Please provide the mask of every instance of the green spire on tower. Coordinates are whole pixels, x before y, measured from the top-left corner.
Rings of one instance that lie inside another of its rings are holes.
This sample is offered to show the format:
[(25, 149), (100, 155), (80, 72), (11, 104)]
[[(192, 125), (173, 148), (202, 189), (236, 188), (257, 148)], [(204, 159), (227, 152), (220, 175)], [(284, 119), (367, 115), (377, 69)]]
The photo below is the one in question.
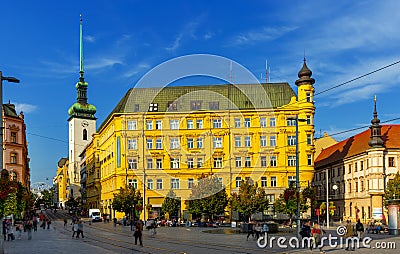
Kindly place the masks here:
[(94, 115), (96, 112), (96, 106), (92, 105), (87, 102), (87, 93), (88, 83), (84, 79), (84, 75), (83, 52), (83, 39), (82, 32), (83, 28), (82, 21), (82, 14), (80, 14), (80, 43), (79, 41), (80, 47), (80, 69), (79, 73), (80, 75), (79, 80), (76, 84), (77, 94), (77, 102), (75, 103), (69, 108), (68, 113), (70, 115), (70, 119), (74, 117), (90, 119), (96, 119)]
[(82, 14), (80, 14), (80, 73), (80, 79), (82, 83), (84, 79), (84, 71), (83, 54), (83, 45), (82, 26)]

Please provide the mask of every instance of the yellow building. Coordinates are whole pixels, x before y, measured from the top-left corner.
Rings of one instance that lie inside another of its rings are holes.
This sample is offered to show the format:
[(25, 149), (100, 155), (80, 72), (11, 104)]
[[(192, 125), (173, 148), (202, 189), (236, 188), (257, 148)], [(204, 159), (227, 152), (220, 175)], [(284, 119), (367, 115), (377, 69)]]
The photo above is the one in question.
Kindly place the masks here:
[(57, 203), (58, 207), (65, 207), (65, 202), (68, 200), (69, 196), (69, 187), (68, 166), (68, 159), (66, 158), (61, 158), (58, 163), (57, 173), (53, 180), (54, 185), (55, 184), (57, 192)]
[[(238, 191), (241, 181), (250, 178), (260, 186), (264, 187), (272, 203), (283, 190), (296, 181), (295, 171), (296, 155), (296, 120), (292, 119), (298, 114), (299, 122), (299, 153), (300, 183), (302, 187), (307, 186), (313, 178), (314, 128), (313, 120), (315, 109), (313, 99), (314, 91), (312, 74), (305, 62), (298, 75), (297, 86), (297, 96), (288, 83), (279, 83), (200, 86), (176, 86), (160, 88), (131, 88), (102, 124), (87, 147), (85, 158), (93, 162), (86, 162), (87, 169), (91, 164), (91, 172), (87, 170), (86, 191), (92, 193), (87, 201), (89, 207), (99, 206), (103, 212), (118, 217), (124, 216), (112, 210), (112, 201), (119, 188), (130, 185), (141, 191), (144, 207), (150, 203), (152, 207), (151, 216), (159, 216), (164, 198), (171, 188), (182, 201), (181, 216), (187, 209), (187, 199), (191, 192), (191, 188), (202, 174), (213, 174), (219, 177), (226, 188), (228, 194)], [(141, 216), (147, 219), (149, 215), (145, 208)]]

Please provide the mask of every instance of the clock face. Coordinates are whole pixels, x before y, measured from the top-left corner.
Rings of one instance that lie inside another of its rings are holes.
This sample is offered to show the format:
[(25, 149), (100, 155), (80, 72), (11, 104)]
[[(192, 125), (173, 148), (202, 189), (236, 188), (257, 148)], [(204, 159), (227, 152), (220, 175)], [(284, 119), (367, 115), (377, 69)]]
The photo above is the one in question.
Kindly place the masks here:
[(82, 127), (86, 127), (90, 124), (86, 121), (84, 121), (81, 123)]

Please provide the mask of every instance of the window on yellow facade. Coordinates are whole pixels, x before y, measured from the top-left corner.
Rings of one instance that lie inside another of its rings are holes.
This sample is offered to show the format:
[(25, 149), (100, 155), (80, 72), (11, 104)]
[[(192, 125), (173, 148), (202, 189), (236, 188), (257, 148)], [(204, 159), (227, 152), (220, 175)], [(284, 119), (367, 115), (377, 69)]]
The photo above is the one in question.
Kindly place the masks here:
[(275, 155), (271, 156), (270, 157), (270, 166), (272, 167), (276, 167), (277, 165), (277, 156)]
[(312, 156), (313, 155), (309, 154), (307, 156), (307, 164), (308, 166), (312, 166), (313, 164)]
[(179, 149), (180, 147), (179, 138), (170, 138), (170, 149)]
[(156, 161), (156, 169), (162, 169), (163, 167), (163, 159), (161, 158), (157, 158)]
[(260, 159), (261, 163), (261, 167), (267, 167), (267, 157), (265, 156), (261, 156)]
[(188, 168), (192, 168), (190, 169), (194, 168), (194, 158), (188, 158), (187, 163)]
[(161, 130), (162, 128), (162, 120), (156, 120), (155, 129), (157, 130)]
[(240, 128), (241, 126), (241, 119), (239, 118), (235, 118), (234, 121), (234, 127), (236, 128)]
[(150, 103), (148, 111), (151, 112), (157, 112), (158, 110), (158, 103)]
[(172, 178), (171, 181), (171, 189), (180, 189), (180, 179), (176, 178)]
[(267, 177), (263, 176), (262, 178), (261, 176), (261, 187), (267, 187)]
[(274, 135), (270, 136), (270, 145), (271, 147), (275, 147), (276, 145), (276, 137), (277, 136)]
[(361, 172), (364, 168), (364, 162), (362, 161), (360, 161), (360, 170)]
[(160, 149), (158, 150), (162, 149), (162, 138), (157, 138), (156, 141), (156, 149)]
[(213, 119), (213, 128), (222, 128), (222, 119), (218, 118), (219, 119)]
[(361, 180), (360, 183), (361, 191), (364, 191), (365, 190), (364, 181), (365, 180)]
[(247, 128), (251, 127), (251, 118), (244, 118), (244, 127)]
[(137, 140), (135, 139), (128, 139), (128, 150), (136, 150), (137, 148)]
[(270, 118), (270, 127), (275, 127), (276, 125), (276, 119), (274, 118)]
[(265, 117), (261, 117), (263, 118), (260, 118), (260, 127), (267, 127), (267, 121)]
[(128, 179), (128, 185), (133, 187), (134, 189), (138, 189), (137, 179)]
[(175, 130), (179, 129), (179, 120), (173, 119), (174, 120), (170, 120), (170, 128), (171, 130)]
[(267, 145), (267, 140), (266, 136), (260, 136), (260, 146), (262, 147), (266, 147)]
[(355, 185), (355, 192), (358, 192), (359, 190), (358, 185), (358, 183), (359, 185), (358, 180), (356, 180)]
[(247, 157), (249, 156), (245, 157), (245, 167), (251, 167), (251, 157)]
[(311, 94), (312, 93), (308, 92), (306, 94), (306, 102), (312, 102)]
[(153, 179), (147, 179), (147, 188), (150, 190), (154, 189), (153, 188)]
[(306, 123), (307, 125), (311, 125), (312, 123), (311, 115), (307, 115), (306, 118)]
[(290, 166), (296, 166), (296, 156), (289, 155), (288, 158), (288, 160), (287, 165)]
[(215, 156), (214, 161), (213, 165), (214, 163), (214, 168), (222, 168), (222, 166), (223, 162), (222, 157), (216, 157)]
[(251, 140), (250, 136), (245, 136), (244, 139), (244, 146), (247, 147), (251, 147)]
[(153, 121), (151, 120), (147, 120), (146, 123), (146, 129), (149, 130), (153, 130)]
[(10, 158), (11, 156), (10, 161), (10, 163), (13, 164), (17, 164), (17, 154), (15, 153), (11, 153)]
[(187, 121), (187, 129), (194, 129), (194, 125), (193, 120), (189, 119)]
[(242, 167), (242, 158), (240, 157), (235, 157), (235, 167), (240, 168)]
[(135, 120), (129, 120), (128, 123), (128, 130), (137, 130), (137, 121)]
[(352, 168), (350, 163), (348, 166), (348, 173), (351, 173), (352, 171), (352, 169), (350, 168)]
[(288, 187), (296, 187), (296, 177), (294, 176), (288, 176)]
[(201, 157), (197, 158), (197, 168), (202, 168), (204, 166), (204, 162), (203, 158), (199, 158)]
[(156, 189), (160, 190), (163, 189), (163, 183), (162, 179), (157, 179), (156, 182)]
[(287, 119), (287, 126), (296, 126), (296, 120), (295, 119), (291, 119), (293, 118), (291, 117)]
[(288, 146), (295, 146), (296, 144), (296, 136), (294, 135), (288, 135)]
[(349, 191), (348, 189), (349, 193), (353, 192), (352, 191), (352, 186), (350, 181), (348, 184)]
[(354, 172), (357, 172), (358, 171), (358, 167), (357, 162), (355, 162), (354, 167)]
[(197, 137), (197, 148), (203, 148), (203, 138), (199, 137), (198, 139)]
[(241, 186), (242, 178), (240, 177), (236, 177), (236, 179), (235, 184), (236, 182), (235, 186), (238, 188)]
[(128, 169), (137, 169), (137, 159), (135, 159), (131, 158), (133, 159), (128, 159)]
[(153, 158), (147, 158), (147, 169), (153, 169)]
[(187, 148), (189, 149), (193, 149), (194, 147), (194, 139), (192, 138), (188, 138), (187, 141)]
[(88, 133), (86, 129), (83, 129), (83, 134), (81, 135), (83, 135), (82, 139), (85, 140), (89, 139), (88, 138)]
[(312, 145), (312, 135), (311, 134), (307, 134), (307, 145)]
[(176, 169), (180, 168), (180, 159), (178, 158), (171, 158), (170, 164), (170, 168), (172, 169)]
[(147, 139), (146, 141), (146, 145), (147, 149), (153, 149), (153, 140), (151, 139)]
[(222, 148), (222, 142), (223, 144), (222, 139), (222, 137), (214, 137), (213, 142), (213, 147), (216, 148)]
[(196, 122), (196, 129), (202, 129), (203, 127), (203, 120), (201, 119), (197, 119)]
[(277, 185), (277, 180), (276, 176), (271, 176), (270, 182), (270, 186), (272, 187), (276, 187)]
[(194, 179), (193, 178), (189, 178), (188, 181), (188, 189), (192, 189), (194, 185)]
[(235, 141), (235, 147), (241, 147), (241, 137), (240, 136), (236, 136), (234, 137)]

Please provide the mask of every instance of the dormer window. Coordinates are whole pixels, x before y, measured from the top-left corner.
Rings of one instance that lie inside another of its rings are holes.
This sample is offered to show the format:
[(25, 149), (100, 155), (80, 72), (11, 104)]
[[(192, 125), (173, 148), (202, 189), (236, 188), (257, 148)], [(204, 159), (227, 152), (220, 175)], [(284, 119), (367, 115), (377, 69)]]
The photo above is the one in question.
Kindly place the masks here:
[(149, 110), (147, 111), (152, 112), (157, 112), (158, 110), (158, 103), (150, 103), (149, 108)]

